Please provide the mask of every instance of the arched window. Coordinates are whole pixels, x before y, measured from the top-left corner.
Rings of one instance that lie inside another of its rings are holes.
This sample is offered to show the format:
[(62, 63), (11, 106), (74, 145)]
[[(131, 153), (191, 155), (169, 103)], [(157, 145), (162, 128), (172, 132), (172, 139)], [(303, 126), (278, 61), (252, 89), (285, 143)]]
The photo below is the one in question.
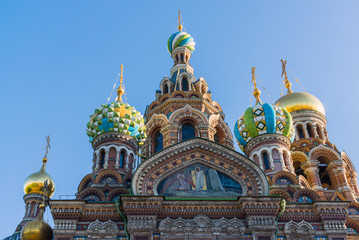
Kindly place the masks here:
[(301, 167), (301, 162), (297, 161), (296, 160), (293, 164), (293, 166), (295, 170), (296, 175), (299, 175), (297, 176), (301, 175), (305, 177), (305, 175), (303, 169)]
[(184, 91), (188, 91), (188, 82), (187, 78), (183, 78), (182, 81), (182, 90)]
[(168, 88), (167, 84), (163, 84), (163, 94), (167, 94), (168, 92)]
[(311, 124), (307, 123), (307, 131), (309, 135), (309, 137), (314, 137), (314, 130)]
[(332, 184), (330, 179), (329, 172), (327, 168), (328, 167), (329, 159), (328, 159), (324, 157), (320, 157), (317, 159), (319, 162), (319, 166), (318, 164), (319, 171), (318, 173), (321, 181), (322, 187), (325, 189), (330, 189), (332, 188)]
[(216, 143), (220, 143), (220, 138), (217, 132), (214, 136), (214, 140)]
[(269, 159), (267, 151), (266, 153), (265, 151), (262, 155), (264, 163), (265, 170), (270, 169)]
[(124, 166), (125, 152), (123, 151), (121, 151), (120, 156), (120, 161), (119, 166), (120, 164), (120, 168), (123, 168)]
[(159, 129), (154, 136), (154, 147), (155, 153), (163, 149), (163, 136), (160, 132)]
[(100, 167), (101, 169), (104, 165), (105, 153), (104, 149), (102, 152), (101, 150), (100, 159)]
[(180, 55), (181, 59), (181, 62), (185, 61), (184, 60), (184, 55), (182, 54)]
[(182, 141), (196, 137), (195, 136), (195, 130), (194, 126), (188, 123), (184, 123), (186, 124), (183, 124), (181, 132), (182, 134)]
[(302, 125), (298, 125), (297, 130), (298, 130), (299, 138), (301, 139), (305, 137), (304, 135), (303, 126)]

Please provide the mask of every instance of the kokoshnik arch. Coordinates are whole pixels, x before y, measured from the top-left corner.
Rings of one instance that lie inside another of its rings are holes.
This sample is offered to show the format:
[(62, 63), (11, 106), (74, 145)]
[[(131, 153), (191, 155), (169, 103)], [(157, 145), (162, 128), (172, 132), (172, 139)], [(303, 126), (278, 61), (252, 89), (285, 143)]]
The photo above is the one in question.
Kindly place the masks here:
[[(163, 78), (155, 95), (156, 99), (149, 104), (143, 117), (134, 107), (122, 101), (124, 90), (122, 86), (123, 78), (122, 69), (118, 97), (115, 102), (102, 105), (91, 115), (86, 129), (93, 148), (92, 172), (85, 176), (79, 184), (76, 199), (62, 200), (50, 199), (55, 189), (54, 180), (45, 172), (46, 156), (40, 171), (29, 176), (25, 183), (25, 215), (14, 234), (6, 239), (45, 239), (63, 240), (124, 239), (139, 240), (172, 239), (219, 239), (223, 240), (236, 239), (312, 239), (331, 240), (357, 239), (359, 230), (359, 192), (356, 171), (349, 157), (330, 142), (326, 128), (327, 121), (322, 103), (314, 96), (305, 92), (293, 92), (286, 71), (286, 61), (282, 60), (282, 76), (288, 92), (273, 104), (262, 103), (256, 83), (255, 68), (251, 68), (256, 104), (246, 109), (234, 125), (234, 134), (245, 155), (234, 150), (232, 133), (225, 120), (225, 116), (219, 104), (212, 99), (208, 84), (204, 78), (196, 79), (189, 61), (195, 48), (195, 43), (190, 34), (182, 31), (182, 26), (179, 19), (178, 31), (170, 36), (167, 43), (168, 50), (174, 61), (169, 77)], [(43, 210), (46, 205), (50, 206), (55, 225), (52, 230), (43, 220)]]

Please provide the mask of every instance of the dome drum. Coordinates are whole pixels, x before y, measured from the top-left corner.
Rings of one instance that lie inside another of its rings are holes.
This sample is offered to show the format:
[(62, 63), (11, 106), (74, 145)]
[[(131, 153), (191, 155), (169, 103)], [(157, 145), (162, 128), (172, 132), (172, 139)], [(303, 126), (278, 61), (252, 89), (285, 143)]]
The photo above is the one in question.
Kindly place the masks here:
[(111, 133), (106, 133), (102, 134), (99, 136), (94, 138), (92, 143), (93, 149), (98, 149), (102, 144), (111, 143), (119, 143), (124, 144), (129, 143), (137, 152), (139, 148), (139, 145), (135, 138), (132, 137), (124, 133), (120, 133), (110, 132)]
[(252, 152), (261, 147), (262, 146), (268, 146), (273, 145), (282, 146), (287, 149), (290, 149), (291, 144), (291, 140), (286, 136), (275, 134), (266, 134), (257, 137), (249, 141), (244, 148), (244, 153), (248, 156), (250, 156)]
[(327, 122), (327, 120), (324, 114), (315, 110), (297, 110), (299, 111), (291, 112), (291, 115), (293, 120), (293, 124), (295, 124), (297, 122), (301, 122), (310, 121), (315, 122), (322, 126), (326, 126)]

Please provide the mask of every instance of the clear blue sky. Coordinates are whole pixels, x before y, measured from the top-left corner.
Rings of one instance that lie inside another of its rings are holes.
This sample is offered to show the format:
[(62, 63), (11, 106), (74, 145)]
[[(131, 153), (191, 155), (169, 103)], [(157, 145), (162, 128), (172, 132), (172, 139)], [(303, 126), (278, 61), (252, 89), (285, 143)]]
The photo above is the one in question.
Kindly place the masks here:
[(359, 34), (359, 1), (353, 1), (284, 1), (141, 1), (22, 1), (0, 0), (0, 115), (1, 135), (0, 142), (1, 170), (0, 181), (3, 188), (0, 200), (0, 239), (11, 234), (24, 215), (23, 182), (27, 176), (40, 168), (45, 146), (45, 136), (51, 134), (52, 146), (49, 154), (48, 171), (56, 181), (57, 188), (54, 196), (75, 194), (80, 180), (91, 171), (92, 149), (85, 131), (89, 116), (100, 105), (106, 103), (121, 64), (124, 64), (124, 76), (128, 102), (143, 113), (146, 106), (155, 99), (155, 93), (162, 78), (167, 75), (173, 63), (166, 49), (167, 38), (176, 31), (178, 9), (182, 10), (185, 31), (191, 34), (197, 43), (191, 62), (197, 78), (202, 76), (207, 80), (214, 100), (221, 105), (226, 115), (226, 120), (232, 130), (235, 121), (251, 103), (251, 67), (255, 65), (263, 102), (272, 102), (279, 98), (282, 87), (280, 58), (288, 59), (288, 72), (290, 80), (299, 78), (301, 84), (293, 83), (293, 91), (300, 91), (305, 89), (319, 98), (326, 108), (330, 140), (341, 150), (345, 149), (359, 170), (359, 153), (355, 150), (359, 131), (358, 126)]

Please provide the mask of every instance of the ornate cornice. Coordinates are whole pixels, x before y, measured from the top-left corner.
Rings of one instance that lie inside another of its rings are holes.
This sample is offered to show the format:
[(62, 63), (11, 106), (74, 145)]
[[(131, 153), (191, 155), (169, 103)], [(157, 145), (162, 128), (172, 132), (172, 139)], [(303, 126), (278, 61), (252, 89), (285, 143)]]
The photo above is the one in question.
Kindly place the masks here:
[(310, 117), (318, 119), (322, 122), (325, 127), (327, 123), (327, 120), (325, 116), (325, 115), (317, 111), (311, 110), (301, 110), (293, 112), (290, 113), (292, 117), (294, 122), (301, 121), (307, 121)]
[(126, 134), (122, 133), (111, 132), (107, 133), (104, 133), (94, 138), (92, 145), (94, 150), (96, 150), (101, 143), (105, 141), (117, 140), (117, 141), (119, 140), (128, 142), (135, 150), (136, 151), (138, 151), (139, 147), (139, 146), (136, 140), (135, 140), (130, 136)]

